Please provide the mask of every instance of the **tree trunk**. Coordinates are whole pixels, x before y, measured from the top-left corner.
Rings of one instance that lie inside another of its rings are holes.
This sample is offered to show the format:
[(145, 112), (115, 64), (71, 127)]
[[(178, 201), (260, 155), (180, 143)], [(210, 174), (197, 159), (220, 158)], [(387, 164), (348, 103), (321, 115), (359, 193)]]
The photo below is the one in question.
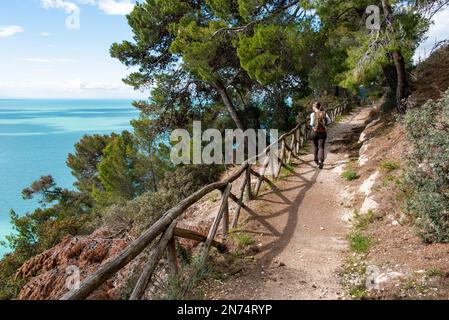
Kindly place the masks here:
[[(391, 53), (396, 71), (397, 78), (396, 93), (396, 103), (397, 109), (400, 113), (404, 113), (405, 109), (402, 105), (402, 100), (407, 97), (408, 89), (407, 72), (406, 70), (404, 58), (400, 50), (396, 50)], [(388, 26), (390, 32), (394, 34), (393, 23), (393, 13), (391, 7), (387, 1), (388, 0), (382, 0), (382, 4), (384, 12)]]
[(404, 106), (402, 104), (402, 100), (407, 97), (408, 89), (407, 73), (403, 56), (401, 52), (398, 50), (392, 53), (396, 69), (397, 75), (397, 80), (396, 99), (398, 111), (402, 113), (406, 111)]
[(387, 83), (392, 91), (395, 92), (396, 92), (397, 88), (397, 84), (398, 82), (396, 68), (394, 64), (387, 64), (389, 65), (385, 65), (382, 67), (384, 76), (385, 76)]
[(153, 163), (151, 161), (151, 165), (150, 170), (152, 176), (153, 192), (158, 192), (158, 187), (157, 183), (156, 176)]
[(231, 99), (227, 90), (220, 80), (215, 80), (214, 85), (221, 97), (223, 102), (227, 109), (231, 117), (235, 123), (238, 129), (240, 129), (244, 131), (246, 130), (244, 125), (243, 124)]

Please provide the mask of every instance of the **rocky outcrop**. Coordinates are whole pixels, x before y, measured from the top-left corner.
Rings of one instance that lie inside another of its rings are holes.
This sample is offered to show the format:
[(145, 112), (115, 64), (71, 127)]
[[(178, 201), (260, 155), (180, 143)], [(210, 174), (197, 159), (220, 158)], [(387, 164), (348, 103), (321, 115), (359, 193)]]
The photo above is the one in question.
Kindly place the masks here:
[[(115, 256), (126, 247), (131, 239), (112, 237), (109, 231), (105, 229), (100, 229), (88, 236), (66, 237), (62, 242), (45, 252), (27, 261), (18, 271), (16, 276), (21, 278), (30, 279), (20, 292), (18, 299), (23, 300), (54, 300), (59, 298), (68, 291), (71, 286), (75, 284), (77, 275), (81, 281), (87, 276), (95, 271), (98, 267), (109, 259)], [(92, 300), (98, 300), (119, 299), (121, 290), (124, 284), (123, 281), (115, 281), (121, 278), (126, 274), (130, 272), (130, 268), (126, 268), (116, 275), (109, 281), (104, 284), (88, 298)]]

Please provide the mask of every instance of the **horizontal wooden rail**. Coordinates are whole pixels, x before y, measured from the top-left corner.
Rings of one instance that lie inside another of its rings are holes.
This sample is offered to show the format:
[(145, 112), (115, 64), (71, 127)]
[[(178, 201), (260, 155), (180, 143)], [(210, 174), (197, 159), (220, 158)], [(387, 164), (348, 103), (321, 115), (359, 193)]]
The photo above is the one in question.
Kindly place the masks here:
[[(207, 236), (201, 234), (197, 232), (191, 230), (180, 228), (176, 228), (173, 234), (177, 237), (191, 240), (199, 242), (204, 242), (207, 240)], [(228, 250), (227, 246), (224, 244), (214, 240), (213, 242), (212, 240), (212, 246), (216, 248), (220, 253), (226, 253)]]

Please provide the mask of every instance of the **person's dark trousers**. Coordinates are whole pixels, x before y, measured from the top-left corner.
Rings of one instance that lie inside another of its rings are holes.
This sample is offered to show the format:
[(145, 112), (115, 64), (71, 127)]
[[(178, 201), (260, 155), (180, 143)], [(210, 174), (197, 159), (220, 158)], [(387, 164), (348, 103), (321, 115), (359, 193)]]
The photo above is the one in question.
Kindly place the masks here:
[(325, 151), (325, 145), (327, 137), (327, 133), (317, 132), (312, 133), (312, 137), (314, 144), (314, 161), (321, 164), (324, 163)]

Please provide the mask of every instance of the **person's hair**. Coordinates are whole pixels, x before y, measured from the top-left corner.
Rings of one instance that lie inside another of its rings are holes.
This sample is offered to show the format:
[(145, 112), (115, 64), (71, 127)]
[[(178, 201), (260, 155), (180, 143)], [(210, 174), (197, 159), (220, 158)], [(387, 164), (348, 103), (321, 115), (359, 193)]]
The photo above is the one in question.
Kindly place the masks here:
[(319, 101), (316, 101), (313, 105), (313, 107), (319, 109), (317, 110), (323, 111), (323, 107)]

